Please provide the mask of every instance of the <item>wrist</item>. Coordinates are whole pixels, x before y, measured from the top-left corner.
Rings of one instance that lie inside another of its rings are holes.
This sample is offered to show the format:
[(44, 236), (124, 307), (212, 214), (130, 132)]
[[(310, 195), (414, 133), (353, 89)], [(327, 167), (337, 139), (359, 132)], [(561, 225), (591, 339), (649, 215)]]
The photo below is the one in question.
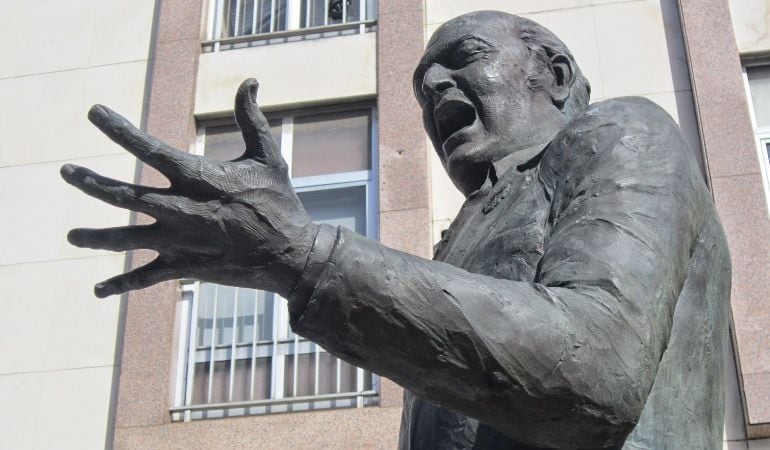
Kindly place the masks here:
[(339, 227), (324, 225), (315, 225), (314, 237), (304, 265), (297, 279), (297, 281), (288, 298), (290, 315), (293, 322), (301, 315), (305, 308), (325, 267), (330, 260), (333, 251), (336, 245), (338, 238)]

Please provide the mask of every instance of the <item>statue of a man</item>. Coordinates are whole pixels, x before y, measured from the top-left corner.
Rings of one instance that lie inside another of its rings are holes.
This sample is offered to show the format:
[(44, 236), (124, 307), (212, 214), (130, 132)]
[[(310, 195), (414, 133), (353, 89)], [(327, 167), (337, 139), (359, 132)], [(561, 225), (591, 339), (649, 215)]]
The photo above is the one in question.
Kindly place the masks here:
[(245, 155), (231, 162), (219, 162), (178, 151), (135, 129), (123, 118), (101, 106), (93, 107), (88, 117), (111, 138), (170, 179), (169, 189), (138, 186), (104, 178), (84, 168), (65, 165), (61, 172), (68, 182), (105, 202), (153, 215), (155, 224), (100, 230), (73, 229), (68, 238), (74, 245), (114, 250), (153, 249), (160, 255), (150, 264), (96, 285), (100, 298), (179, 277), (274, 291), (288, 299), (292, 328), (341, 358), (392, 379), (406, 388), (400, 448), (484, 449), (577, 448), (676, 449), (721, 447), (723, 351), (727, 334), (730, 263), (724, 236), (694, 157), (673, 120), (657, 106), (642, 98), (621, 98), (588, 105), (590, 88), (566, 46), (549, 31), (529, 20), (497, 12), (477, 12), (449, 21), (435, 32), (414, 75), (414, 91), (422, 108), (425, 128), (452, 180), (468, 199), (438, 246), (433, 261), (395, 251), (345, 229), (311, 223), (290, 185), (287, 167), (256, 104), (256, 80), (244, 81), (236, 97), (235, 114), (246, 144)]

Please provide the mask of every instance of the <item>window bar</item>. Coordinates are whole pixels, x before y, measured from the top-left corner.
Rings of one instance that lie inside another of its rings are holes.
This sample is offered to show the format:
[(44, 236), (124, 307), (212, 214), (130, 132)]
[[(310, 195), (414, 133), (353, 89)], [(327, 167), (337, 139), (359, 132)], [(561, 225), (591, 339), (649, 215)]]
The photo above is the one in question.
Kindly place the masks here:
[(275, 301), (273, 302), (274, 318), (274, 324), (272, 350), (271, 394), (272, 399), (283, 399), (284, 397), (285, 355), (279, 353), (279, 339), (286, 337), (283, 328), (283, 317), (282, 308), (285, 302), (279, 301), (280, 297), (275, 293)]
[[(190, 341), (189, 337), (190, 325), (191, 321), (190, 314), (192, 303), (192, 291), (189, 285), (180, 285), (181, 291), (181, 300), (179, 304), (179, 333), (177, 345), (176, 369), (176, 377), (174, 387), (174, 395), (173, 406), (184, 406), (184, 392), (186, 384), (187, 374), (186, 368), (188, 363), (190, 354), (189, 345)], [(172, 421), (179, 420), (179, 413), (172, 413)]]
[(255, 395), (256, 360), (257, 354), (259, 332), (258, 328), (259, 324), (258, 320), (259, 316), (258, 313), (259, 309), (260, 291), (256, 290), (254, 292), (255, 297), (254, 316), (254, 323), (252, 339), (251, 365), (250, 392), (250, 399), (253, 400)]
[(214, 43), (214, 52), (218, 51), (220, 47), (218, 40), (222, 39), (222, 25), (224, 18), (224, 12), (225, 4), (224, 0), (216, 0), (215, 12), (214, 25), (213, 38), (218, 41)]
[(270, 32), (274, 32), (275, 30), (276, 8), (275, 0), (271, 0), (270, 5)]
[(206, 35), (210, 41), (216, 38), (214, 34), (214, 30), (216, 17), (217, 13), (216, 9), (217, 5), (215, 0), (209, 0), (207, 4), (208, 8), (207, 13)]
[(298, 370), (299, 362), (298, 358), (299, 354), (299, 338), (295, 333), (294, 340), (294, 349), (293, 362), (294, 360), (293, 369), (293, 384), (292, 389), (293, 387), (292, 393), (294, 397), (298, 396), (298, 390), (297, 392), (298, 382)]
[(356, 368), (356, 390), (358, 394), (356, 397), (356, 408), (363, 408), (363, 397), (361, 394), (364, 390), (364, 372), (362, 368)]
[(302, 27), (302, 23), (301, 6), (302, 0), (286, 0), (285, 5), (285, 13), (286, 23), (284, 29), (285, 31), (301, 29)]
[(209, 374), (207, 394), (207, 403), (211, 403), (211, 398), (213, 386), (215, 359), (216, 331), (218, 296), (218, 290), (215, 286), (214, 291), (214, 301), (212, 318), (212, 329), (210, 349), (209, 368)]
[(238, 287), (235, 286), (233, 308), (233, 320), (232, 331), (231, 346), (230, 365), (229, 384), (228, 401), (233, 402), (233, 388), (235, 376), (236, 362), (236, 357), (237, 335), (236, 331), (238, 328), (237, 318), (238, 320)]
[(324, 10), (323, 14), (324, 18), (324, 26), (328, 25), (329, 13), (329, 0), (324, 0)]
[(341, 391), (341, 361), (339, 358), (335, 358), (336, 360), (336, 393), (340, 393)]
[(239, 29), (241, 22), (241, 0), (235, 0), (235, 15), (234, 13), (235, 18), (233, 28), (233, 36), (238, 36), (242, 35)]
[(282, 119), (281, 134), (281, 153), (288, 167), (289, 176), (291, 177), (292, 172), (293, 152), (293, 117), (286, 117)]
[[(359, 16), (358, 20), (362, 22), (366, 21), (367, 17), (366, 15), (367, 11), (366, 7), (368, 0), (358, 0), (359, 4)], [(359, 33), (364, 34), (366, 30), (366, 25), (362, 23), (359, 27)]]
[(313, 343), (315, 364), (314, 383), (314, 395), (319, 395), (319, 385), (320, 367), (319, 369), (320, 361), (320, 356), (319, 347), (317, 344)]
[[(199, 311), (199, 282), (195, 282), (194, 286), (190, 319), (191, 321), (188, 349), (188, 361), (185, 400), (185, 405), (192, 405), (193, 386), (197, 349), (197, 326)], [(184, 421), (188, 423), (191, 419), (191, 410), (185, 410)]]
[(343, 24), (347, 22), (347, 0), (342, 0), (342, 14), (341, 23), (343, 23)]
[(313, 0), (302, 0), (305, 4), (305, 27), (303, 28), (309, 28), (310, 26), (310, 16), (312, 4)]

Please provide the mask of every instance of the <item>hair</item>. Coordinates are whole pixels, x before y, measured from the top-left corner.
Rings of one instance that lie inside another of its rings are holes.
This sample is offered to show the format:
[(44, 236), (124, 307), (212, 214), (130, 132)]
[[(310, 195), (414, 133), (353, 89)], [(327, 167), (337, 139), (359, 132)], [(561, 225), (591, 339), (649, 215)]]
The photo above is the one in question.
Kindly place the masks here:
[(548, 69), (551, 59), (555, 55), (562, 55), (568, 59), (572, 67), (573, 75), (569, 95), (563, 105), (559, 105), (566, 116), (571, 118), (583, 112), (588, 106), (591, 90), (589, 81), (583, 75), (572, 54), (564, 43), (550, 31), (534, 21), (518, 16), (509, 15), (515, 20), (518, 36), (526, 45), (532, 56), (528, 85), (534, 89), (544, 89), (540, 79)]

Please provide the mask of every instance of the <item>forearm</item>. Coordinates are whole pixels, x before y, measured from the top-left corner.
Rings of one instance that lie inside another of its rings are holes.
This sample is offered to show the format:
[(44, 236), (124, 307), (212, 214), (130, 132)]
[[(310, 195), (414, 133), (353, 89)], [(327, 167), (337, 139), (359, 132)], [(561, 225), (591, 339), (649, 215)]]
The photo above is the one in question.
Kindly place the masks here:
[[(628, 325), (597, 306), (617, 301), (598, 290), (589, 294), (565, 289), (547, 289), (534, 283), (506, 281), (471, 273), (449, 265), (398, 252), (342, 229), (338, 238), (325, 226), (311, 256), (308, 273), (291, 300), (294, 331), (319, 343), (328, 350), (356, 364), (393, 379), (421, 397), (485, 421), (514, 436), (534, 422), (549, 420), (558, 432), (569, 433), (587, 427), (596, 430), (609, 423), (630, 425), (654, 374), (639, 372), (647, 357), (633, 361), (629, 367), (615, 351), (614, 345), (643, 354), (643, 345), (632, 332), (627, 342), (608, 343), (611, 331)], [(618, 393), (632, 386), (640, 392), (627, 395), (618, 406)], [(575, 411), (568, 421), (564, 411)], [(594, 314), (594, 321), (582, 320)], [(620, 332), (613, 339), (624, 340)]]

